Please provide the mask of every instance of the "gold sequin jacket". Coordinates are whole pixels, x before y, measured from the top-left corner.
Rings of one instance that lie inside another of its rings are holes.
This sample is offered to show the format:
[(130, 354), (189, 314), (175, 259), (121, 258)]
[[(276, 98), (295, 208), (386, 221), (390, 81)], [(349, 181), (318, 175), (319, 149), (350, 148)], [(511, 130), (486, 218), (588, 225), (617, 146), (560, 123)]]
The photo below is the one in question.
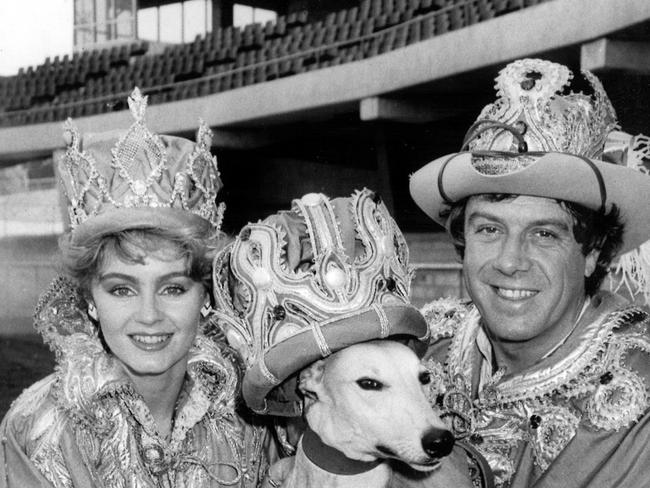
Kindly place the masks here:
[(158, 434), (154, 420), (142, 397), (135, 391), (121, 364), (105, 351), (92, 325), (74, 302), (80, 297), (74, 293), (61, 291), (62, 286), (55, 286), (55, 296), (46, 298), (47, 305), (37, 315), (36, 323), (45, 340), (56, 351), (57, 363), (55, 372), (25, 390), (13, 404), (0, 426), (0, 488), (52, 487), (169, 488), (206, 488), (229, 487), (251, 488), (259, 486), (273, 448), (267, 429), (253, 418), (244, 419), (235, 411), (235, 399), (238, 382), (233, 359), (225, 348), (200, 333), (190, 350), (186, 376), (176, 409), (171, 437), (165, 440)]
[(575, 331), (556, 351), (521, 373), (511, 374), (493, 370), (492, 350), (475, 305), (445, 298), (428, 304), (422, 310), (430, 326), (432, 338), (425, 361), (435, 377), (430, 389), (431, 402), (443, 410), (457, 436), (466, 438), (486, 458), (494, 472), (498, 488), (520, 488), (581, 487), (616, 488), (649, 486), (648, 469), (650, 465), (650, 404), (648, 388), (650, 384), (650, 321), (647, 309), (629, 305), (616, 295), (602, 292), (592, 298)]

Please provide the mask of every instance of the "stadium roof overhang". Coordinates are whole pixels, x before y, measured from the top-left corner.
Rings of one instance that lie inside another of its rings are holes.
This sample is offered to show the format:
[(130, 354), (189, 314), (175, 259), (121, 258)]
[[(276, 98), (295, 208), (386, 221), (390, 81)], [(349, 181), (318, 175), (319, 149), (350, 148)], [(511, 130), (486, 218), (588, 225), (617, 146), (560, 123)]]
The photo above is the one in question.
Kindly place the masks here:
[(137, 0), (137, 7), (140, 9), (162, 6), (174, 3), (178, 3), (179, 0)]
[[(468, 111), (477, 112), (486, 97), (492, 96), (492, 80), (497, 69), (515, 58), (540, 56), (577, 67), (581, 65), (596, 70), (619, 69), (640, 70), (650, 67), (650, 4), (648, 0), (555, 0), (431, 38), (427, 40), (360, 61), (347, 63), (206, 96), (151, 106), (148, 111), (149, 126), (157, 132), (184, 134), (194, 132), (199, 116), (215, 129), (214, 145), (222, 147), (254, 147), (274, 138), (274, 127), (280, 133), (288, 126), (326, 120), (337, 114), (356, 114), (358, 121), (391, 120), (415, 123), (437, 119)], [(61, 122), (0, 129), (0, 159), (4, 164), (50, 153), (62, 145)], [(106, 130), (130, 124), (130, 115), (126, 110), (82, 118), (75, 121), (82, 132)]]
[[(242, 0), (235, 3), (240, 3), (261, 8), (277, 10), (283, 9), (286, 2), (282, 0)], [(138, 0), (137, 3), (138, 9), (141, 9), (153, 7), (158, 7), (170, 4), (177, 3), (183, 0)], [(219, 0), (210, 0), (214, 3), (219, 4)]]

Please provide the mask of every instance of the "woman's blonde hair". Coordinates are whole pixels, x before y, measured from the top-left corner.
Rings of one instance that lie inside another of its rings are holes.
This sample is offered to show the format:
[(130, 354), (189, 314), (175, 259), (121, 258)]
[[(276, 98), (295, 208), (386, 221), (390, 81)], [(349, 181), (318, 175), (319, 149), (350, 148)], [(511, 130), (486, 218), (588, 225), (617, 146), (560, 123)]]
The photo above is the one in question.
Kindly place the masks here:
[(213, 255), (227, 243), (225, 234), (215, 238), (208, 238), (205, 232), (199, 230), (194, 226), (189, 225), (185, 227), (169, 228), (144, 228), (130, 229), (101, 235), (85, 240), (82, 245), (74, 244), (70, 233), (64, 234), (59, 241), (63, 271), (76, 282), (84, 294), (88, 296), (92, 281), (97, 275), (108, 256), (113, 255), (126, 262), (133, 263), (142, 263), (146, 256), (152, 254), (161, 259), (174, 259), (185, 258), (187, 262), (187, 273), (190, 278), (203, 284), (208, 291), (211, 287), (211, 272)]

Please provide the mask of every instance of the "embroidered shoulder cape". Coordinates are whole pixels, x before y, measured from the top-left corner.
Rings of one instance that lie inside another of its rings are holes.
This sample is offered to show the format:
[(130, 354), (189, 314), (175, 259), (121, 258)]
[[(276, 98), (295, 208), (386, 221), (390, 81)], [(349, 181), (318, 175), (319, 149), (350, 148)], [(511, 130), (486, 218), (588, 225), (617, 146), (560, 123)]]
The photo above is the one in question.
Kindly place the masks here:
[(576, 329), (562, 346), (526, 371), (512, 375), (492, 371), (491, 347), (483, 329), (478, 311), (473, 304), (447, 299), (431, 302), (422, 311), (430, 326), (432, 339), (426, 361), (435, 378), (430, 389), (431, 401), (444, 411), (456, 435), (467, 439), (488, 461), (493, 470), (499, 487), (519, 488), (576, 487), (644, 487), (648, 481), (647, 468), (650, 464), (650, 404), (648, 388), (650, 384), (650, 321), (647, 309), (625, 304), (621, 298), (606, 292), (593, 297)]
[(52, 287), (57, 288), (37, 309), (36, 324), (58, 358), (55, 372), (24, 391), (14, 403), (0, 426), (0, 487), (20, 488), (42, 486), (61, 488), (77, 487), (144, 488), (163, 487), (168, 488), (257, 487), (268, 464), (267, 455), (270, 439), (264, 426), (245, 421), (235, 411), (235, 396), (238, 382), (234, 359), (214, 341), (199, 333), (190, 351), (186, 377), (176, 412), (170, 440), (163, 439), (158, 433), (152, 416), (142, 397), (136, 392), (119, 362), (105, 351), (92, 325), (77, 305), (79, 295), (62, 281)]

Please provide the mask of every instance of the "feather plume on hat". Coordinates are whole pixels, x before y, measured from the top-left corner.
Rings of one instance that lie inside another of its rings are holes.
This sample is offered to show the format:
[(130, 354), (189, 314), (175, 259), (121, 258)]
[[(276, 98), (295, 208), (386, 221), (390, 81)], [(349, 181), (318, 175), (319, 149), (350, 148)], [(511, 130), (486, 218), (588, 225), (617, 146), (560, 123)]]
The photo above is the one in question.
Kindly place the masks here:
[[(646, 241), (638, 247), (620, 256), (616, 261), (610, 273), (610, 286), (615, 292), (623, 288), (627, 290), (632, 297), (642, 301), (650, 305), (650, 241)], [(650, 175), (650, 137), (640, 134), (634, 136), (620, 131), (612, 131), (608, 136), (603, 154), (603, 159), (614, 163), (623, 165), (641, 172)]]

